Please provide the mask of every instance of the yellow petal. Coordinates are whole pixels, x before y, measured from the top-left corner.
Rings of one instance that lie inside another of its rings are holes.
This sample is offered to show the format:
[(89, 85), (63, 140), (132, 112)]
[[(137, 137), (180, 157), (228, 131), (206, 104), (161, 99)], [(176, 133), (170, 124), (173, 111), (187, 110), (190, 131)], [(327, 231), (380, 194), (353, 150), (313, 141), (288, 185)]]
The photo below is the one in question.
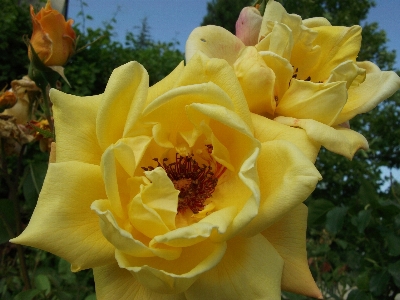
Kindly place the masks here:
[(228, 248), (221, 262), (215, 267), (206, 273), (201, 275), (198, 279), (185, 293), (188, 300), (212, 299), (281, 299), (281, 274), (283, 266), (283, 261), (277, 252), (269, 242), (260, 234), (250, 238), (246, 238), (236, 237), (228, 242)]
[(279, 101), (274, 115), (280, 116), (284, 116), (302, 119), (312, 119), (325, 124), (329, 125), (333, 124), (346, 102), (347, 98), (346, 82), (343, 81), (323, 84), (319, 84), (311, 82), (292, 79), (289, 89)]
[(57, 155), (57, 162), (78, 161), (99, 165), (102, 153), (97, 141), (95, 124), (98, 108), (102, 99), (102, 95), (86, 97), (80, 97), (66, 94), (55, 89), (50, 89), (50, 97), (53, 104), (53, 108), (57, 141), (57, 147), (59, 151)]
[(284, 263), (282, 278), (282, 288), (283, 290), (315, 298), (322, 299), (322, 295), (315, 283), (310, 271), (307, 258), (306, 241), (307, 214), (308, 210), (304, 204), (300, 204), (287, 213), (286, 215), (263, 232), (262, 233), (278, 252), (283, 259)]
[(276, 2), (272, 0), (273, 1), (268, 1), (264, 12), (262, 24), (260, 29), (259, 38), (259, 42), (262, 38), (266, 37), (271, 30), (271, 23), (273, 24), (276, 22), (282, 22), (282, 19), (288, 16), (288, 14), (282, 5), (278, 2)]
[(317, 183), (321, 176), (311, 161), (301, 153), (301, 151), (289, 142), (281, 140), (276, 140), (263, 143), (258, 161), (258, 172), (260, 180), (260, 204), (259, 213), (241, 233), (246, 236), (252, 236), (266, 229), (284, 216), (284, 215), (304, 201), (314, 190)]
[(303, 128), (311, 139), (318, 143), (319, 143), (330, 151), (347, 157), (348, 159), (352, 159), (356, 151), (360, 149), (368, 150), (368, 143), (364, 136), (350, 129), (338, 127), (332, 127), (316, 121), (307, 119), (298, 119), (286, 117), (278, 117), (274, 119), (283, 124), (291, 126)]
[(273, 70), (276, 76), (275, 81), (275, 101), (279, 101), (279, 99), (282, 99), (286, 91), (288, 90), (290, 81), (292, 78), (293, 72), (293, 68), (289, 61), (274, 53), (269, 51), (259, 52), (267, 66)]
[[(290, 59), (291, 64), (292, 64), (298, 79), (305, 80), (311, 75), (310, 70), (314, 68), (318, 62), (320, 58), (321, 52), (321, 46), (314, 43), (318, 33), (314, 30), (308, 29), (303, 26), (294, 44)], [(315, 83), (314, 78), (312, 79)]]
[(60, 163), (50, 164), (37, 205), (28, 226), (20, 236), (12, 240), (12, 242), (39, 248), (59, 256), (70, 262), (73, 271), (105, 265), (114, 261), (114, 248), (103, 236), (100, 229), (97, 216), (90, 209), (90, 205), (94, 200), (105, 198), (105, 191), (101, 188), (103, 184), (99, 166), (77, 162)]
[[(257, 214), (259, 194), (258, 177), (255, 166), (259, 151), (259, 142), (254, 138), (244, 122), (233, 112), (221, 107), (215, 105), (199, 104), (193, 103), (187, 109), (190, 119), (198, 124), (201, 122), (200, 114), (206, 115), (219, 123), (212, 124), (212, 131), (221, 143), (228, 149), (233, 149), (234, 145), (242, 145), (233, 152), (230, 152), (231, 158), (230, 160), (237, 173), (228, 178), (226, 184), (222, 184), (216, 190), (213, 195), (214, 202), (222, 207), (233, 206), (239, 211), (230, 225), (229, 231), (223, 236), (223, 240), (237, 233), (248, 222)], [(237, 186), (241, 189), (232, 187), (231, 191), (226, 190), (231, 179), (234, 183), (235, 176), (240, 178)], [(232, 194), (233, 190), (237, 194)]]
[(326, 18), (320, 17), (314, 17), (312, 18), (304, 19), (302, 24), (309, 28), (317, 27), (322, 26), (331, 26), (331, 24)]
[[(271, 51), (290, 61), (299, 79), (305, 79), (310, 75), (305, 73), (315, 66), (318, 61), (320, 53), (320, 46), (313, 43), (317, 35), (317, 32), (303, 25), (300, 16), (293, 14), (288, 14), (280, 3), (269, 1), (264, 14), (262, 28), (260, 32), (260, 43), (256, 46), (259, 51)], [(314, 20), (316, 24), (327, 23), (321, 20)]]
[(95, 211), (99, 217), (100, 223), (100, 227), (104, 236), (115, 248), (124, 253), (138, 257), (161, 257), (168, 260), (177, 259), (181, 253), (181, 249), (176, 247), (162, 247), (157, 248), (149, 246), (150, 239), (146, 239), (141, 233), (137, 231), (129, 224), (125, 227), (129, 230), (125, 230), (123, 227), (127, 222), (122, 221), (121, 223), (126, 223), (120, 226), (116, 217), (113, 215), (111, 206), (108, 200), (97, 200), (92, 203), (91, 209)]
[(188, 289), (196, 280), (200, 275), (213, 268), (220, 262), (226, 250), (226, 243), (214, 243), (206, 240), (193, 246), (183, 248), (182, 253), (178, 259), (174, 260), (167, 260), (155, 257), (147, 258), (139, 258), (127, 255), (116, 250), (116, 258), (120, 267), (129, 270), (134, 277), (144, 286), (156, 292), (169, 294), (176, 293), (180, 293)]
[(351, 27), (335, 26), (323, 26), (312, 28), (319, 33), (314, 41), (315, 45), (321, 45), (321, 53), (319, 61), (312, 70), (309, 70), (309, 75), (313, 82), (325, 81), (329, 76), (332, 70), (339, 64), (348, 60), (355, 61), (361, 46), (361, 27), (357, 25)]
[(294, 45), (293, 34), (292, 30), (286, 25), (281, 23), (276, 23), (273, 27), (271, 32), (256, 45), (257, 50), (262, 51), (270, 51), (280, 56), (285, 59), (290, 60), (292, 50)]
[(294, 144), (297, 148), (301, 150), (304, 155), (314, 164), (320, 149), (320, 144), (310, 139), (305, 131), (299, 128), (290, 127), (279, 123), (264, 117), (256, 114), (252, 114), (252, 120), (254, 124), (255, 130), (255, 136), (260, 142), (264, 142), (278, 140), (283, 140), (288, 141)]
[(184, 66), (184, 62), (182, 61), (173, 71), (161, 80), (152, 86), (148, 89), (148, 95), (146, 105), (147, 105), (155, 99), (163, 94), (176, 87), (176, 84), (180, 77), (185, 67)]
[[(252, 128), (251, 120), (247, 102), (232, 66), (229, 65), (226, 60), (213, 58), (212, 59), (201, 53), (194, 55), (188, 63), (177, 84), (177, 86), (185, 86), (197, 84), (201, 84), (211, 82), (215, 84), (227, 94), (234, 106), (233, 110), (243, 119), (250, 128)], [(214, 99), (215, 102), (218, 99)]]
[(251, 112), (259, 114), (265, 114), (274, 115), (276, 104), (274, 97), (275, 73), (267, 66), (262, 58), (258, 53), (256, 48), (252, 47), (245, 47), (234, 65), (235, 72), (242, 88)]
[[(147, 106), (143, 112), (142, 122), (149, 125), (154, 124), (153, 133), (154, 139), (158, 145), (167, 148), (174, 148), (178, 143), (177, 139), (179, 139), (178, 133), (187, 133), (182, 136), (191, 148), (199, 135), (191, 122), (187, 117), (185, 111), (185, 107), (191, 103), (214, 103), (229, 109), (234, 109), (231, 98), (220, 88), (211, 82), (208, 83), (178, 87), (160, 96)], [(180, 120), (176, 122), (171, 122), (171, 120)]]
[(96, 290), (96, 296), (98, 300), (108, 300), (110, 299), (127, 300), (185, 300), (186, 298), (183, 293), (172, 295), (155, 293), (139, 283), (130, 272), (125, 269), (121, 268), (116, 263), (92, 269), (93, 270)]
[(128, 133), (134, 125), (145, 104), (147, 98), (148, 80), (148, 75), (146, 70), (137, 62), (130, 62), (114, 70), (108, 82), (98, 113), (96, 127), (96, 131), (99, 143), (103, 151), (110, 145), (114, 143)]
[(200, 51), (210, 58), (218, 58), (225, 59), (229, 64), (233, 65), (241, 49), (245, 47), (245, 46), (241, 40), (230, 32), (222, 27), (211, 25), (199, 27), (191, 32), (186, 43), (185, 54), (186, 62), (189, 62), (196, 52)]
[[(114, 213), (120, 218), (124, 218), (128, 213), (124, 210), (124, 206), (121, 199), (120, 194), (120, 185), (121, 181), (118, 180), (117, 168), (121, 170), (120, 166), (116, 160), (114, 150), (115, 146), (113, 145), (107, 148), (103, 155), (101, 163), (101, 169), (104, 181), (103, 185), (105, 188), (107, 196), (103, 198), (109, 199)], [(131, 154), (133, 158), (133, 153), (131, 153)]]
[(388, 98), (400, 88), (400, 78), (394, 71), (381, 71), (377, 66), (370, 62), (357, 63), (359, 67), (366, 69), (367, 72), (365, 81), (358, 85), (351, 86), (348, 91), (348, 100), (342, 111), (336, 120), (335, 125), (342, 123), (351, 119), (358, 114), (365, 113), (371, 110), (382, 101)]
[(351, 85), (358, 84), (362, 83), (365, 79), (366, 75), (366, 73), (365, 69), (359, 68), (355, 62), (349, 60), (344, 62), (340, 64), (333, 70), (332, 71), (330, 76), (326, 82), (327, 83), (331, 83), (339, 81), (346, 81), (346, 88), (348, 89)]
[(177, 212), (179, 191), (175, 189), (173, 184), (167, 175), (164, 169), (158, 167), (151, 171), (145, 171), (144, 173), (151, 183), (145, 186), (142, 186), (140, 193), (135, 196), (130, 203), (129, 213), (131, 224), (139, 231), (150, 238), (160, 235), (175, 229), (175, 219)]

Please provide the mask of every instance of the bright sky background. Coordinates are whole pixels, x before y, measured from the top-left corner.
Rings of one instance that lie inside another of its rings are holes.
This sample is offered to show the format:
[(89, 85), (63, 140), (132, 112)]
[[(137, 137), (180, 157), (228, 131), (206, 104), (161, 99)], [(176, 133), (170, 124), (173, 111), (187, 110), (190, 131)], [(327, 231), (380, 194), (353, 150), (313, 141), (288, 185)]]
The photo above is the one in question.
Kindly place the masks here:
[[(125, 37), (126, 32), (132, 31), (137, 34), (142, 19), (147, 16), (151, 37), (157, 41), (164, 41), (169, 42), (176, 39), (180, 44), (177, 48), (184, 52), (185, 42), (191, 31), (201, 23), (207, 11), (206, 10), (208, 0), (154, 0), (150, 1), (144, 0), (82, 0), (88, 5), (84, 7), (84, 13), (93, 17), (93, 21), (85, 21), (85, 27), (99, 28), (104, 21), (110, 21), (114, 15), (118, 23), (113, 24), (117, 34), (116, 39), (123, 42)], [(388, 48), (396, 50), (398, 56), (396, 68), (400, 70), (400, 0), (375, 0), (377, 5), (369, 11), (367, 22), (378, 22), (380, 28), (385, 30), (389, 39)], [(76, 23), (82, 24), (82, 17), (77, 16), (81, 8), (81, 0), (69, 0), (68, 18), (73, 18)]]

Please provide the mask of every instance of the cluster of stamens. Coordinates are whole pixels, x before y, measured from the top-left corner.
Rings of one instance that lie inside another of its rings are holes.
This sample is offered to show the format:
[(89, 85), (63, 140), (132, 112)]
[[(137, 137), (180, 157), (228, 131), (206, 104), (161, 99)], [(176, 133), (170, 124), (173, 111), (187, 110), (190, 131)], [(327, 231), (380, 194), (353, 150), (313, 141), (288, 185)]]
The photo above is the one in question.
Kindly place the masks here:
[[(297, 79), (298, 73), (298, 68), (296, 68), (292, 76), (292, 79)], [(311, 81), (311, 77), (309, 76), (303, 81)], [(291, 80), (289, 81), (289, 85), (290, 87)]]
[[(168, 163), (168, 158), (163, 158), (161, 163), (158, 158), (152, 159), (158, 164), (157, 167), (162, 167), (165, 171), (170, 179), (173, 183), (175, 188), (180, 191), (178, 198), (178, 213), (190, 209), (195, 215), (204, 209), (206, 200), (211, 197), (217, 185), (219, 179), (225, 171), (225, 167), (218, 163), (215, 163), (217, 172), (213, 173), (211, 165), (205, 165), (204, 163), (201, 167), (193, 157), (195, 155), (182, 156), (176, 152), (175, 161), (176, 162)], [(147, 167), (141, 167), (146, 171), (150, 171), (154, 169), (154, 167), (151, 166)], [(212, 151), (212, 146), (207, 144), (208, 152)]]

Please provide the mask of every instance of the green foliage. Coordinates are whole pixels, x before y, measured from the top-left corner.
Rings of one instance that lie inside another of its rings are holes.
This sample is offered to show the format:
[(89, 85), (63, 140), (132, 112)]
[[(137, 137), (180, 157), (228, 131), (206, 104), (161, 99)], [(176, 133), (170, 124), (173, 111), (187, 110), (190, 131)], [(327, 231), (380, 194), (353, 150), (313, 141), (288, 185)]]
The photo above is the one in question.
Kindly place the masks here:
[[(29, 61), (27, 54), (27, 47), (23, 40), (23, 35), (31, 33), (31, 24), (28, 4), (24, 3), (20, 5), (17, 4), (22, 1), (14, 0), (2, 0), (0, 12), (0, 53), (3, 53), (0, 56), (0, 89), (9, 84), (11, 80), (22, 77), (22, 76), (27, 74), (27, 68)], [(12, 55), (4, 55), (9, 52)]]
[[(311, 198), (307, 200), (309, 211), (309, 232), (308, 249), (310, 258), (312, 262), (311, 267), (317, 281), (326, 294), (342, 295), (350, 288), (354, 289), (349, 296), (349, 299), (393, 299), (396, 294), (400, 292), (399, 272), (400, 240), (400, 200), (395, 193), (378, 193), (370, 182), (361, 179), (359, 190), (353, 200), (343, 199), (347, 207), (336, 206), (332, 207), (333, 202), (326, 200), (315, 200)], [(398, 188), (398, 184), (394, 184), (393, 188)]]
[(95, 299), (94, 284), (92, 270), (86, 270), (76, 273), (72, 273), (70, 269), (70, 264), (64, 260), (44, 251), (31, 248), (25, 249), (25, 255), (30, 278), (32, 278), (32, 288), (28, 290), (23, 290), (23, 285), (18, 270), (15, 266), (17, 262), (16, 249), (12, 244), (2, 244), (0, 248), (2, 251), (2, 256), (0, 272), (0, 298), (4, 300), (19, 299), (23, 300), (36, 299), (61, 299), (59, 300), (79, 299), (84, 300)]
[(156, 42), (151, 39), (146, 19), (143, 19), (142, 25), (138, 34), (128, 33), (124, 45), (112, 39), (112, 34), (113, 28), (111, 24), (106, 25), (105, 28), (91, 29), (93, 28), (87, 28), (87, 34), (83, 35), (78, 28), (74, 28), (80, 37), (77, 49), (89, 44), (89, 46), (72, 57), (69, 63), (65, 68), (65, 74), (72, 86), (63, 85), (63, 90), (71, 94), (84, 96), (103, 93), (110, 75), (115, 68), (130, 61), (138, 61), (145, 67), (149, 74), (150, 78), (150, 86), (163, 78), (173, 70), (183, 59), (183, 55), (180, 51), (176, 49), (174, 43), (166, 43)]

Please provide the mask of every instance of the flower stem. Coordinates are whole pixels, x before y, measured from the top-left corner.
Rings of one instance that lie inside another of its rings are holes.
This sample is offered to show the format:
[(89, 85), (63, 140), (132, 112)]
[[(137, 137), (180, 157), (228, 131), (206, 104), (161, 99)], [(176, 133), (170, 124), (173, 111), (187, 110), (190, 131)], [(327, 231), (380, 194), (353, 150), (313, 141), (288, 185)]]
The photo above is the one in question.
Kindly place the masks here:
[(51, 132), (53, 135), (54, 137), (54, 123), (52, 117), (49, 95), (48, 90), (46, 85), (45, 87), (41, 87), (42, 96), (44, 101), (42, 102), (44, 103), (43, 108), (47, 121), (48, 121)]

